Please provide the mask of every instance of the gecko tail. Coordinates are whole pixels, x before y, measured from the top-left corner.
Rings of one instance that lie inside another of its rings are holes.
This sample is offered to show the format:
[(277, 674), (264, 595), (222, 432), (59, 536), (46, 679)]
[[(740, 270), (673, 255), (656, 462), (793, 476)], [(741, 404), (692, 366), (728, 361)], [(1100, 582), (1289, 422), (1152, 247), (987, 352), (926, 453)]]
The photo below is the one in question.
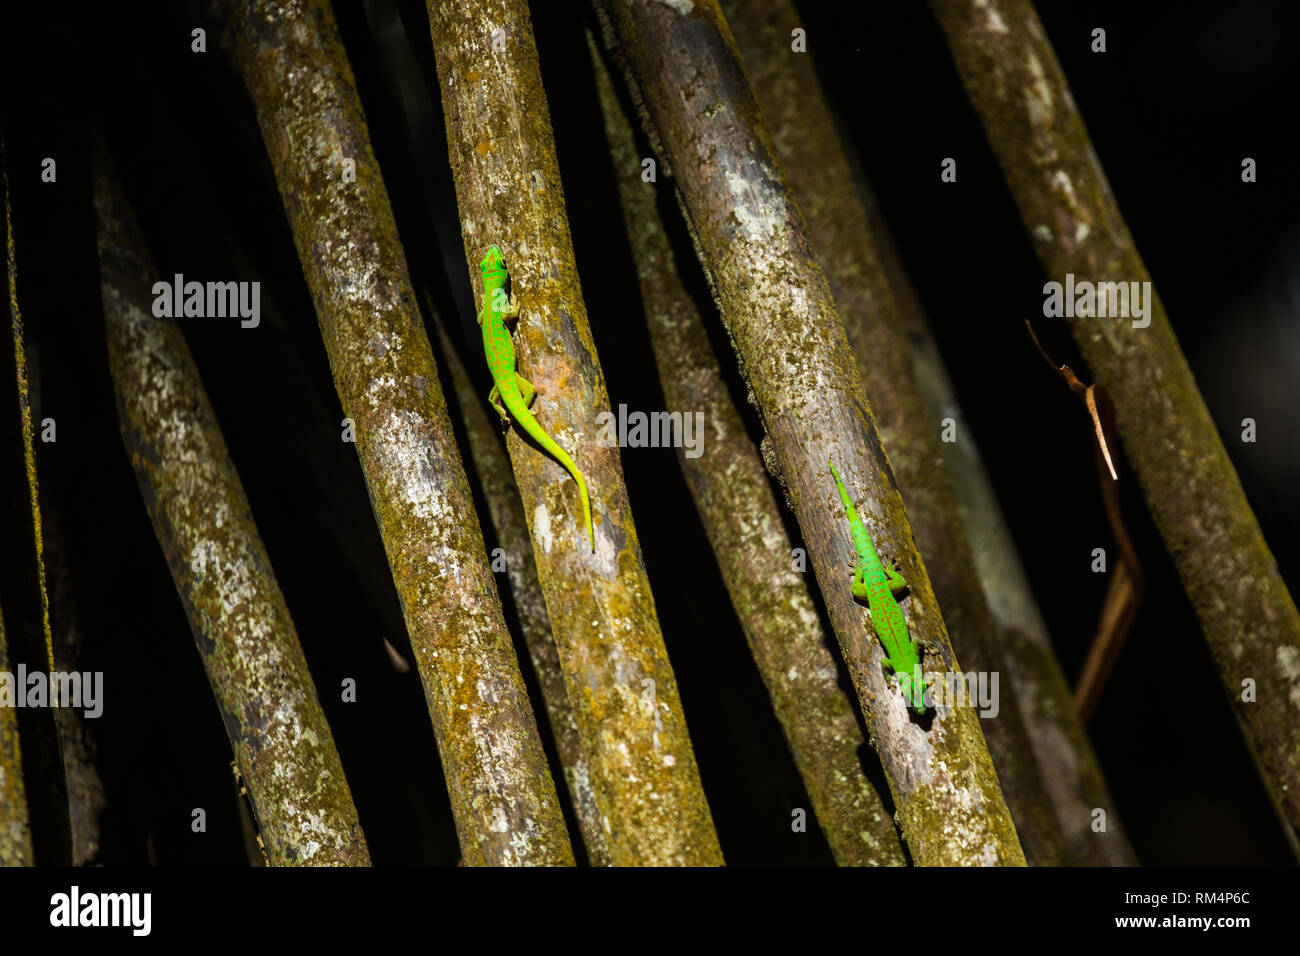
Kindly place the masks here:
[(585, 523), (591, 551), (595, 552), (594, 529), (589, 494), (585, 480), (571, 457), (556, 445), (552, 452), (562, 465), (570, 474), (577, 485), (580, 495)]
[(595, 552), (594, 529), (589, 494), (584, 478), (573, 460), (546, 431), (541, 425), (515, 389), (502, 389), (498, 383), (498, 393), (515, 420), (541, 447), (561, 464), (574, 480), (578, 487), (583, 508), (584, 519), (591, 549)]
[(594, 531), (590, 501), (587, 487), (582, 475), (575, 467), (572, 472), (579, 489), (590, 546), (593, 554), (595, 550)]

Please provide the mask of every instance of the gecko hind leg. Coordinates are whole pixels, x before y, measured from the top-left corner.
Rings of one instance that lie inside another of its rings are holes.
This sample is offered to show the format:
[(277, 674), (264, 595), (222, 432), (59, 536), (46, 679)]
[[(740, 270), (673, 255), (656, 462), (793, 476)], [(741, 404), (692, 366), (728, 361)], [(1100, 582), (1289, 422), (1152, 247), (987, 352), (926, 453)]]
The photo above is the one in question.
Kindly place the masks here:
[(521, 376), (516, 373), (515, 378), (516, 385), (526, 407), (531, 408), (536, 396), (536, 388), (529, 382)]

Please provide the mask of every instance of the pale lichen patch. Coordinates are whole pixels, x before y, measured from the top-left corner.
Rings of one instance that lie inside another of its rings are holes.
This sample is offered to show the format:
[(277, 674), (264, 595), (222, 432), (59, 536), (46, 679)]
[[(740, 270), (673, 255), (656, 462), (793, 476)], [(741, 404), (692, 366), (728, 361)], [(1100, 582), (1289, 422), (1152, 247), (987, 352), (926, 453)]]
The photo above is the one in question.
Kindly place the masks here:
[(694, 8), (693, 0), (658, 0), (658, 2), (671, 9), (681, 16), (686, 16), (690, 15)]

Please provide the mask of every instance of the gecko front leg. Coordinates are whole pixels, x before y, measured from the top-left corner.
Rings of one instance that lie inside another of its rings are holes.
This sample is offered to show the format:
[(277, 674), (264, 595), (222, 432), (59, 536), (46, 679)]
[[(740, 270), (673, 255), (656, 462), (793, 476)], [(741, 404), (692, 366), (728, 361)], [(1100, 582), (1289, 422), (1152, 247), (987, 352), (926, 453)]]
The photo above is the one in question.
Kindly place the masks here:
[(488, 399), (489, 403), (508, 427), (511, 421), (511, 415), (501, 399), (498, 386), (494, 384), (489, 394)]

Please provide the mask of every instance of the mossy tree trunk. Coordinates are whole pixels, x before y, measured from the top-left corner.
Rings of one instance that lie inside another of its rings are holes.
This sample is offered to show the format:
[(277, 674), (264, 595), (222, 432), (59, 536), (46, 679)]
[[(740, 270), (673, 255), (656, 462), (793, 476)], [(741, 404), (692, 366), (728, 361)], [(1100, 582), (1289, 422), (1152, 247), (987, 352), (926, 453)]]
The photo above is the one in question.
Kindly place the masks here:
[(229, 0), (235, 44), (311, 293), (344, 415), (354, 424), (356, 447), (403, 611), (435, 731), (464, 859), (471, 864), (573, 864), (572, 849), (505, 620), (435, 367), (352, 74), (334, 19), (326, 0), (307, 0), (289, 7), (270, 0)]
[[(1300, 803), (1300, 614), (1281, 576), (1159, 298), (1152, 291), (1147, 326), (1135, 327), (1130, 317), (1073, 316), (1066, 319), (1094, 378), (1112, 399), (1120, 439), (1207, 639), (1235, 713), (1296, 852)], [(1049, 279), (1062, 283), (1070, 272), (1078, 282), (1150, 282), (1150, 277), (1122, 216), (1057, 59), (1031, 3), (1022, 0), (931, 0), (931, 7), (948, 38), (960, 76), (975, 107)]]
[[(0, 866), (31, 866), (34, 860), (22, 765), (17, 708), (3, 705), (0, 709)], [(6, 241), (6, 289), (12, 324), (19, 326), (16, 290), (16, 264), (13, 247), (13, 228), (7, 169), (0, 148), (0, 176), (4, 176), (4, 190)], [(4, 627), (3, 608), (0, 606), (0, 673), (13, 673)], [(6, 405), (17, 398), (16, 393), (11, 396), (6, 375), (3, 385)], [(15, 374), (15, 393), (21, 384)], [(8, 362), (0, 366), (8, 370)], [(12, 408), (9, 417), (14, 417)]]
[(862, 768), (859, 751), (866, 744), (853, 697), (840, 686), (838, 663), (831, 648), (834, 638), (823, 627), (805, 576), (794, 569), (790, 557), (794, 550), (761, 458), (732, 399), (697, 305), (680, 278), (666, 225), (658, 210), (659, 192), (671, 185), (645, 182), (633, 128), (618, 100), (613, 82), (593, 45), (593, 64), (626, 226), (661, 383), (668, 408), (702, 411), (707, 439), (698, 458), (679, 448), (677, 456), (740, 622), (827, 842), (839, 865), (905, 865), (906, 858), (889, 810)]
[(97, 148), (94, 180), (102, 290), (110, 365), (122, 434), (152, 523), (192, 629), (241, 774), (247, 786), (268, 857), (274, 865), (369, 865), (369, 856), (351, 794), (292, 621), (214, 413), (177, 322), (152, 316), (153, 286), (157, 276), (107, 155)]
[(0, 623), (0, 670), (14, 675), (6, 690), (14, 696), (0, 705), (0, 863), (65, 865), (72, 861), (72, 833), (57, 722), (52, 707), (17, 707), (17, 695), (25, 695), (29, 688), (18, 685), (16, 669), (52, 674), (55, 667), (45, 575), (43, 534), (35, 451), (32, 401), (24, 326), (21, 314), (13, 205), (3, 139), (0, 139), (0, 173), (4, 186), (6, 304), (10, 323), (0, 348), (0, 506), (0, 603), (5, 618)]
[(573, 709), (567, 695), (562, 670), (532, 552), (526, 518), (508, 458), (501, 441), (497, 422), (490, 419), (445, 331), (439, 327), (441, 351), (452, 382), (475, 473), (485, 499), (493, 529), (503, 557), (513, 604), (543, 700), (585, 849), (592, 865), (610, 865), (608, 842), (591, 787), (589, 771)]
[(826, 464), (834, 459), (880, 553), (898, 564), (911, 592), (903, 603), (911, 633), (927, 647), (926, 671), (959, 672), (928, 574), (916, 545), (834, 301), (716, 0), (694, 3), (689, 9), (642, 0), (603, 0), (597, 4), (645, 116), (659, 155), (676, 182), (701, 258), (767, 434), (769, 468), (780, 478), (810, 551), (822, 593), (892, 791), (901, 828), (914, 860), (922, 864), (1024, 864), (1025, 859), (977, 718), (972, 708), (940, 706), (924, 719), (913, 719), (901, 696), (892, 690), (880, 665), (882, 651), (851, 591), (847, 564), (854, 554), (847, 521)]
[[(926, 563), (956, 651), (964, 667), (1002, 674), (1000, 714), (981, 719), (1001, 782), (1031, 864), (1133, 862), (1131, 854), (1006, 530), (968, 428), (959, 421), (956, 442), (939, 441), (943, 418), (961, 415), (937, 352), (922, 350), (929, 364), (917, 365), (911, 343), (933, 343), (925, 316), (900, 264), (868, 188), (838, 133), (816, 72), (817, 36), (808, 55), (792, 51), (791, 33), (801, 22), (791, 0), (775, 0), (763, 6), (728, 0), (721, 4), (829, 282)], [(1029, 611), (1010, 620), (995, 609), (995, 596)], [(1092, 831), (1093, 808), (1105, 807), (1110, 825), (1103, 835)], [(1029, 627), (1040, 642), (1026, 649), (1023, 628)], [(975, 484), (985, 493), (976, 502), (970, 496)]]
[[(917, 545), (924, 558), (955, 651), (965, 669), (1007, 676), (1008, 668), (997, 627), (986, 603), (946, 469), (935, 465), (942, 460), (939, 421), (930, 416), (915, 376), (891, 291), (882, 269), (862, 206), (856, 200), (853, 175), (840, 147), (809, 58), (790, 51), (789, 30), (779, 31), (769, 9), (762, 19), (768, 30), (763, 35), (752, 6), (733, 27), (741, 51), (764, 35), (770, 44), (784, 31), (784, 64), (771, 66), (750, 56), (755, 94), (807, 223), (810, 240), (824, 269), (847, 334), (871, 409), (895, 472)], [(980, 712), (982, 727), (1029, 863), (1054, 866), (1064, 860), (1063, 838), (1036, 761), (1016, 698), (1000, 684), (996, 714)]]
[(456, 4), (431, 0), (428, 5), (467, 264), (478, 302), (482, 301), (479, 262), (490, 243), (502, 249), (522, 311), (513, 336), (520, 373), (538, 389), (534, 411), (543, 428), (571, 455), (588, 482), (595, 528), (595, 551), (588, 544), (577, 489), (560, 465), (512, 428), (507, 447), (528, 521), (536, 567), (585, 755), (596, 804), (606, 824), (611, 860), (618, 865), (720, 864), (721, 852), (699, 776), (673, 671), (665, 648), (623, 480), (618, 447), (598, 440), (598, 414), (609, 411), (609, 400), (581, 295), (550, 122), (527, 5), (523, 0), (475, 0)]
[[(31, 866), (34, 862), (25, 787), (22, 772), (21, 750), (16, 709), (9, 706), (0, 707), (0, 866)], [(0, 673), (12, 672), (4, 631), (3, 613), (0, 608)]]
[[(1064, 673), (995, 492), (916, 291), (894, 247), (869, 186), (859, 180), (860, 193), (909, 346), (917, 380), (934, 421), (950, 417), (963, 440), (940, 444), (979, 579), (1002, 637), (1007, 666), (1065, 842), (1068, 864), (1133, 866), (1137, 861)], [(1102, 833), (1094, 829), (1092, 814), (1079, 811), (1104, 809), (1107, 828)]]

